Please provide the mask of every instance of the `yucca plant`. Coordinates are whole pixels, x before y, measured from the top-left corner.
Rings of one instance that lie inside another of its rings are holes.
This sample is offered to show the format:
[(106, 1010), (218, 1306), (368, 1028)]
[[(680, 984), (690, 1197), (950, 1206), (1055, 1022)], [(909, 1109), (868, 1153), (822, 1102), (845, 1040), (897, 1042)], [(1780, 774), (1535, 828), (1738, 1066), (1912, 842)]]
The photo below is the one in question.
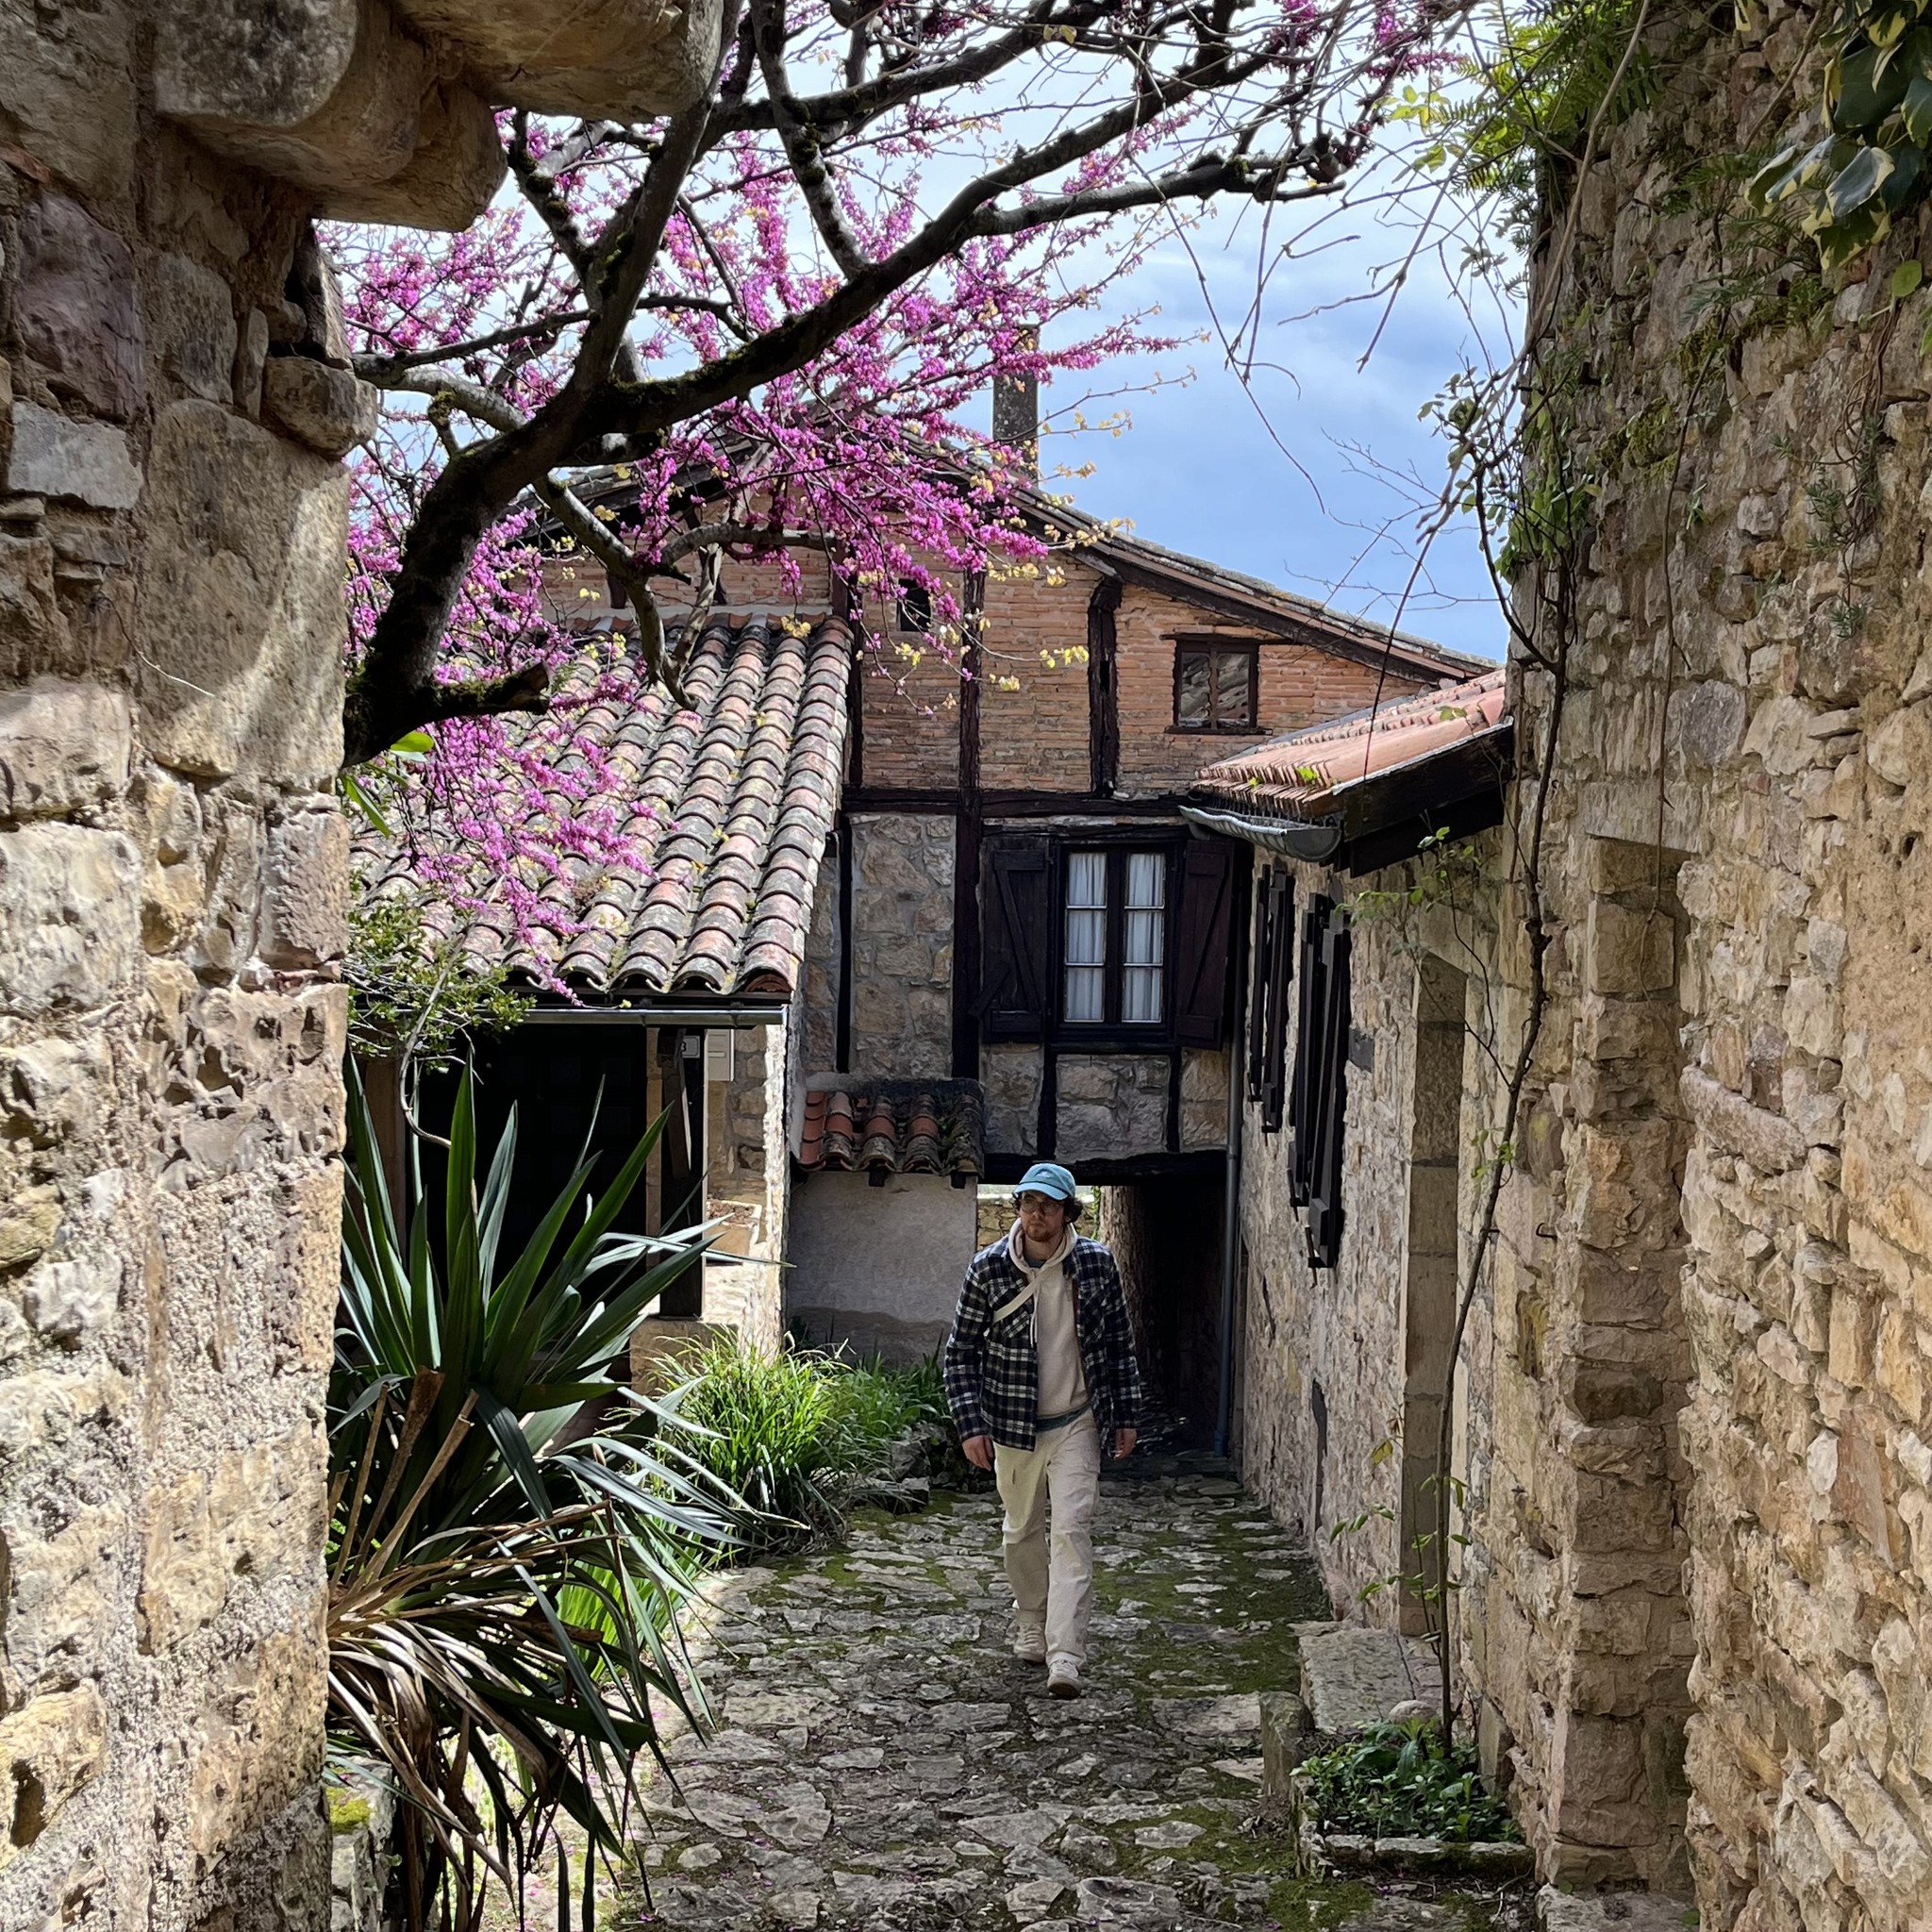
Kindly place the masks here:
[(437, 1257), (425, 1210), (399, 1229), (362, 1091), (351, 1069), (343, 1280), (331, 1401), (330, 1706), (337, 1739), (384, 1763), (408, 1802), (397, 1809), (403, 1913), (410, 1932), (475, 1932), (491, 1877), (512, 1891), (547, 1849), (560, 1809), (585, 1836), (584, 1924), (594, 1915), (594, 1861), (618, 1855), (634, 1759), (658, 1747), (653, 1691), (695, 1719), (676, 1621), (704, 1557), (734, 1540), (710, 1487), (692, 1482), (690, 1459), (658, 1441), (666, 1410), (635, 1395), (623, 1380), (629, 1337), (662, 1288), (707, 1244), (703, 1228), (646, 1238), (613, 1231), (662, 1128), (655, 1123), (597, 1201), (585, 1192), (595, 1158), (590, 1149), (521, 1255), (497, 1252), (516, 1157), (512, 1115), (478, 1188), (473, 1083), (466, 1072), (456, 1096)]

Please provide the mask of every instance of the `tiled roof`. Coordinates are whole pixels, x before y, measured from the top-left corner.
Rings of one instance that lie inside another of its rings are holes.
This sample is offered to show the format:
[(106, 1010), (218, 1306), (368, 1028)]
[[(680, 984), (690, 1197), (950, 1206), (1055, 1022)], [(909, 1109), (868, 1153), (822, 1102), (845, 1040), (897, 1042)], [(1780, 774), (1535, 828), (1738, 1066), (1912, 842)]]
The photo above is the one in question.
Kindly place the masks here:
[[(519, 939), (487, 908), (472, 917), (465, 950), (481, 964), (507, 963), (514, 977), (545, 984), (557, 977), (588, 993), (791, 994), (798, 983), (819, 862), (836, 814), (842, 777), (853, 637), (844, 624), (831, 619), (805, 637), (759, 621), (708, 627), (691, 653), (684, 679), (691, 708), (680, 711), (660, 690), (633, 702), (596, 701), (577, 715), (575, 732), (603, 760), (609, 775), (600, 789), (629, 803), (627, 835), (643, 869), (582, 872), (545, 890), (558, 907), (557, 925)], [(382, 855), (378, 887), (408, 870), (407, 856)], [(561, 761), (561, 773), (590, 762), (579, 756)]]
[(1350, 789), (1485, 737), (1505, 726), (1506, 673), (1500, 668), (1481, 676), (1291, 734), (1208, 765), (1194, 782), (1193, 795), (1297, 820), (1328, 816), (1344, 803)]
[(888, 1080), (839, 1086), (815, 1085), (807, 1091), (797, 1162), (805, 1170), (953, 1175), (964, 1179), (983, 1173), (984, 1107), (980, 1083), (964, 1079), (941, 1081)]

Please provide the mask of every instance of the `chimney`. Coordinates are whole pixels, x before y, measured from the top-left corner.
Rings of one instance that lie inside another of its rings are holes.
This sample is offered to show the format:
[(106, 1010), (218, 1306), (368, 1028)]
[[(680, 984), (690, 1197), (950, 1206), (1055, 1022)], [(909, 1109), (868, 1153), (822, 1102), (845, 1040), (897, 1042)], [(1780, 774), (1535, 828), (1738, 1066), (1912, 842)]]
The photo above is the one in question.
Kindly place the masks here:
[[(1000, 375), (993, 378), (991, 412), (991, 440), (1014, 451), (1025, 481), (1039, 482), (1039, 386), (1037, 377), (1031, 374), (1023, 375)], [(1028, 331), (1024, 341), (1028, 348), (1037, 348), (1038, 331)]]

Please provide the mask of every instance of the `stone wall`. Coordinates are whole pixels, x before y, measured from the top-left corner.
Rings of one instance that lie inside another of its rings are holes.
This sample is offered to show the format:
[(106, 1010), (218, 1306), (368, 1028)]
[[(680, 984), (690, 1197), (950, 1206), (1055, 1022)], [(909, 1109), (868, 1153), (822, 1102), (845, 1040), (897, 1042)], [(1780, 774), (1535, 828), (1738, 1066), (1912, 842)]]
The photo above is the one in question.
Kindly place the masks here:
[(129, 1), (0, 7), (0, 1924), (207, 1932), (319, 1928), (329, 1921), (330, 1834), (323, 1802), (325, 1391), (338, 1275), (346, 841), (332, 791), (340, 754), (346, 482), (339, 459), (373, 425), (373, 400), (346, 369), (341, 336), (287, 297), (297, 246), (314, 214), (464, 225), (501, 178), (491, 103), (634, 114), (685, 100), (715, 58), (716, 16), (595, 0), (572, 14), (585, 70), (561, 72), (551, 23), (451, 1), (306, 0), (206, 8)]
[(739, 1029), (734, 1033), (732, 1076), (708, 1082), (707, 1107), (708, 1134), (705, 1213), (723, 1224), (714, 1237), (717, 1258), (707, 1265), (702, 1305), (705, 1321), (735, 1327), (745, 1340), (765, 1350), (776, 1349), (783, 1334), (786, 1293), (783, 1273), (788, 1242), (790, 1106), (789, 1073), (795, 1058), (791, 1039), (802, 1024), (802, 1002), (796, 997), (780, 1021), (769, 1026)]
[(947, 1077), (951, 1072), (952, 1030), (954, 827), (950, 817), (887, 813), (854, 818), (851, 1069), (872, 1077)]
[[(1701, 203), (1744, 137), (1759, 145), (1817, 90), (1814, 18), (1775, 4), (1737, 35), (1685, 22), (1658, 99), (1617, 127), (1585, 187), (1563, 325), (1591, 386), (1567, 396), (1577, 448), (1612, 452), (1592, 501), (1552, 823), (1553, 997), (1494, 1267), (1495, 1458), (1465, 1611), (1472, 1666), (1548, 1874), (1583, 1880), (1626, 1874), (1695, 1893), (1706, 1925), (1819, 1931), (1922, 1923), (1932, 1903), (1932, 1751), (1924, 1661), (1932, 1629), (1932, 1454), (1925, 1446), (1932, 1237), (1932, 581), (1924, 573), (1931, 296), (1890, 297), (1893, 264), (1924, 254), (1926, 221), (1915, 214), (1875, 257), (1817, 285), (1801, 238), (1781, 263), (1740, 260), (1736, 229)], [(1520, 671), (1519, 742), (1541, 743), (1548, 680)], [(1523, 986), (1521, 948), (1507, 947), (1506, 980)]]
[[(1351, 964), (1351, 1025), (1357, 1040), (1345, 1073), (1342, 1228), (1337, 1267), (1310, 1268), (1305, 1228), (1290, 1194), (1291, 1130), (1264, 1133), (1260, 1104), (1243, 1100), (1240, 1215), (1245, 1334), (1242, 1338), (1242, 1476), (1282, 1523), (1309, 1540), (1340, 1614), (1378, 1624), (1419, 1624), (1414, 1600), (1391, 1581), (1416, 1573), (1421, 1476), (1432, 1468), (1461, 1227), (1468, 1226), (1468, 1149), (1481, 1101), (1483, 1056), (1469, 1049), (1469, 1026), (1489, 1027), (1475, 982), (1487, 965), (1492, 887), (1470, 885), (1461, 910), (1392, 908), (1412, 881), (1407, 866), (1352, 880), (1319, 866), (1257, 858), (1257, 904), (1276, 866), (1292, 874), (1297, 916), (1314, 893), (1356, 905)], [(1297, 1015), (1291, 1009), (1286, 1053), (1291, 1071), (1298, 1049)]]
[(293, 199), (136, 120), (133, 20), (110, 8), (72, 16), (58, 42), (0, 20), (0, 97), (25, 80), (44, 119), (0, 118), (0, 313), (8, 323), (0, 393), (0, 1924), (310, 1924), (327, 1910), (329, 1836), (321, 1807), (325, 1447), (320, 1418), (337, 1276), (345, 843), (330, 788), (339, 755), (345, 475), (332, 457), (265, 423), (262, 343), (283, 330), (281, 291), (302, 215)]

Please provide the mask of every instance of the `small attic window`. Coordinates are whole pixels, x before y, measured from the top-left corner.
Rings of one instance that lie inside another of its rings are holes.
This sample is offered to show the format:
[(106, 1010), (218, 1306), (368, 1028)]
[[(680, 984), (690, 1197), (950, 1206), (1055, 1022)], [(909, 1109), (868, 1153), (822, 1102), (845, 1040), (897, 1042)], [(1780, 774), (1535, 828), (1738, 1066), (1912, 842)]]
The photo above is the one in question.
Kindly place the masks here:
[(1253, 731), (1257, 708), (1258, 647), (1253, 642), (1228, 643), (1183, 641), (1176, 645), (1174, 728), (1184, 731)]

